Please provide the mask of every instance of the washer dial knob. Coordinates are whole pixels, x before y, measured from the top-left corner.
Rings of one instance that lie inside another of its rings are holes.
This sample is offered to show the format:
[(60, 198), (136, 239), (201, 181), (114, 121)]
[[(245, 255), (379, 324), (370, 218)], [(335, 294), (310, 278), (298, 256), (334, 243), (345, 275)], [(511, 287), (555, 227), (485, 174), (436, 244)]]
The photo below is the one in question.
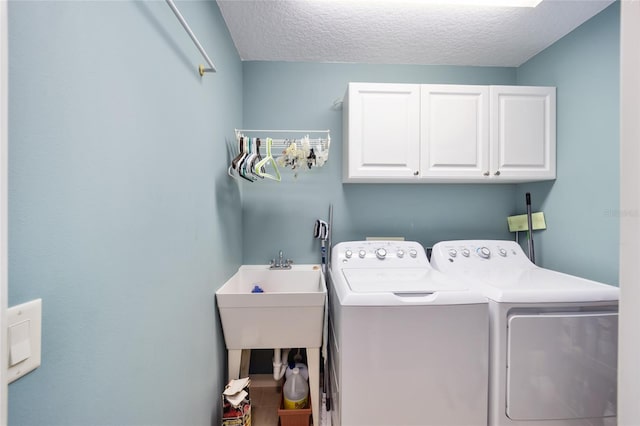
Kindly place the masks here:
[(487, 247), (481, 247), (477, 249), (477, 251), (478, 255), (482, 258), (487, 259), (490, 257), (491, 253), (490, 249)]
[(499, 248), (499, 252), (500, 256), (505, 257), (507, 256), (507, 251), (505, 249), (501, 248), (500, 250)]
[(399, 258), (403, 258), (405, 254), (404, 250), (401, 249), (397, 251), (397, 257)]
[(409, 252), (410, 257), (415, 258), (417, 257), (417, 250), (415, 249), (410, 249)]
[(364, 258), (366, 255), (366, 251), (361, 249), (358, 254), (360, 258)]
[(387, 254), (387, 253), (386, 249), (382, 248), (378, 248), (375, 252), (377, 258), (381, 260), (384, 260)]
[(464, 257), (468, 257), (470, 256), (470, 252), (469, 249), (465, 248), (462, 251), (462, 253)]
[(448, 253), (450, 257), (455, 258), (457, 255), (457, 251), (454, 249), (449, 249)]
[(349, 249), (345, 251), (345, 257), (347, 258), (351, 258), (353, 254), (353, 252)]

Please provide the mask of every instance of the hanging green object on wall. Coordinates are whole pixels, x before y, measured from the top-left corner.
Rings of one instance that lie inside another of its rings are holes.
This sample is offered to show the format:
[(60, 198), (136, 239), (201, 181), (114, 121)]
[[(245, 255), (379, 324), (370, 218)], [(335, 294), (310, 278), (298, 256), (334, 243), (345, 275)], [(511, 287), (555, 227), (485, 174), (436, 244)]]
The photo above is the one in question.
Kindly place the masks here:
[[(507, 219), (509, 228), (509, 232), (528, 231), (528, 222), (526, 213), (521, 215), (509, 216)], [(532, 214), (532, 226), (533, 230), (541, 230), (546, 229), (546, 224), (543, 212), (537, 212)]]

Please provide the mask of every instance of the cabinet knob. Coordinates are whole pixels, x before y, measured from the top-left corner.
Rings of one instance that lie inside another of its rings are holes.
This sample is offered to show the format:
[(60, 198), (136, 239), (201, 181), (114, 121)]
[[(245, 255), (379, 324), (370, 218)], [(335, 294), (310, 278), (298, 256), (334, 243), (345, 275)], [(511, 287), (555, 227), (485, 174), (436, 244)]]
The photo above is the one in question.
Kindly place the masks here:
[(485, 176), (489, 176), (490, 172), (489, 174), (489, 171), (487, 171), (482, 174)]
[(419, 171), (415, 171), (413, 174), (414, 176), (418, 176), (419, 175)]
[(496, 176), (500, 176), (500, 171), (497, 171), (493, 174)]

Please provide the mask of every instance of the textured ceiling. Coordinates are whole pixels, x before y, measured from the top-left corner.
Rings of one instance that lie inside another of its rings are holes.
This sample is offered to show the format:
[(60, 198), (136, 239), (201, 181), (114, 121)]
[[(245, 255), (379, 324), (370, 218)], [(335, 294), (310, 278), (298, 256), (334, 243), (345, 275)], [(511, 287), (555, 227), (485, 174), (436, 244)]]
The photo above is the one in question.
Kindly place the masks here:
[(369, 0), (217, 0), (220, 9), (242, 60), (400, 64), (423, 64), (501, 66), (519, 66), (544, 49), (611, 4), (614, 0), (545, 0), (535, 8), (480, 7), (476, 6), (422, 4), (417, 0)]

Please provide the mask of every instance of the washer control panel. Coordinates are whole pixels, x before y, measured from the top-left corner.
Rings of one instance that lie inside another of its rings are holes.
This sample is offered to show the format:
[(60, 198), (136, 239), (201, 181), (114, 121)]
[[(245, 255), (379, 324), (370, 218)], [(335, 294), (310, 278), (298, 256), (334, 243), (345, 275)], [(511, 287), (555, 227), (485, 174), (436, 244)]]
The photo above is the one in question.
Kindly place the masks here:
[(440, 242), (434, 245), (431, 256), (431, 264), (437, 269), (443, 271), (458, 268), (481, 268), (485, 265), (499, 266), (498, 264), (506, 266), (511, 265), (530, 265), (530, 261), (520, 246), (515, 241), (497, 240), (461, 240), (457, 241), (446, 241)]
[(333, 247), (332, 254), (332, 264), (336, 265), (340, 264), (347, 265), (351, 267), (377, 266), (382, 267), (422, 267), (430, 265), (425, 251), (421, 243), (409, 241), (373, 240), (371, 241), (355, 241), (338, 243)]

